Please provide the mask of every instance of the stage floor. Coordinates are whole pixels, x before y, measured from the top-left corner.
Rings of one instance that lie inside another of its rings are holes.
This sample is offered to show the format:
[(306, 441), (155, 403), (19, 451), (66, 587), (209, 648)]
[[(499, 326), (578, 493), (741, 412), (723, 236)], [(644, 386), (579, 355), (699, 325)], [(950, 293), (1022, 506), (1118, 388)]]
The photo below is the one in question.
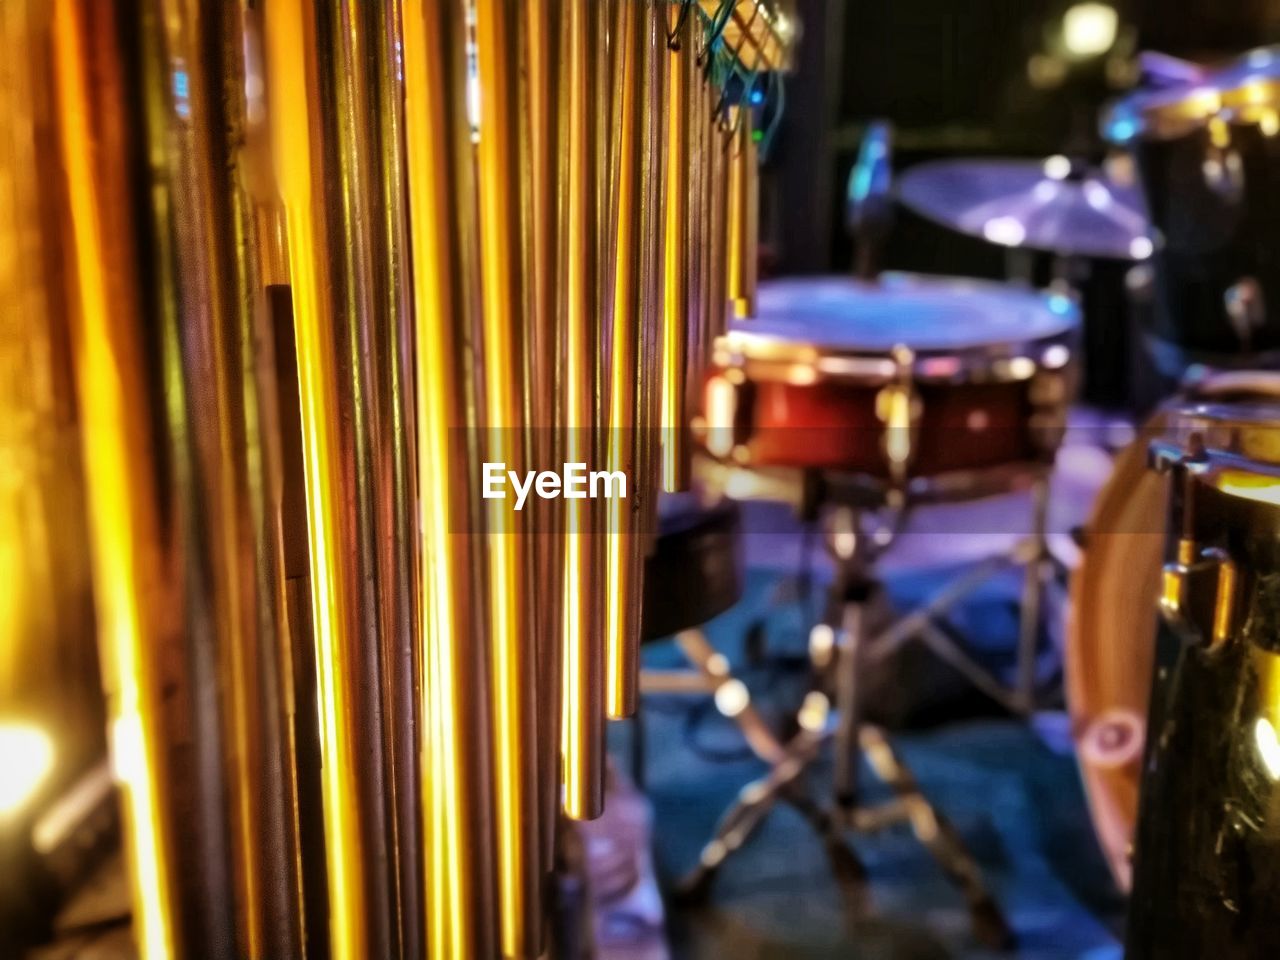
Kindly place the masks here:
[[(851, 923), (833, 883), (822, 843), (791, 807), (777, 806), (761, 829), (724, 867), (704, 908), (686, 908), (668, 896), (677, 878), (693, 864), (722, 811), (765, 766), (743, 753), (739, 731), (701, 698), (655, 696), (645, 698), (645, 787), (654, 811), (654, 861), (667, 901), (668, 938), (675, 958), (868, 958), (874, 960), (1010, 957), (1039, 960), (1120, 958), (1125, 908), (1094, 838), (1060, 700), (1053, 698), (1031, 724), (1011, 718), (912, 646), (896, 667), (905, 708), (896, 710), (892, 681), (875, 698), (900, 717), (891, 738), (933, 802), (961, 833), (1019, 940), (1013, 952), (1000, 954), (980, 947), (972, 938), (965, 902), (903, 826), (853, 843), (870, 876), (870, 909)], [(776, 721), (796, 705), (805, 688), (804, 653), (810, 615), (797, 606), (770, 607), (772, 589), (798, 562), (800, 537), (774, 507), (746, 505), (747, 590), (740, 604), (707, 626), (707, 635), (737, 668), (747, 661), (742, 641), (750, 624), (764, 616), (767, 662), (743, 673), (758, 707)], [(915, 524), (884, 564), (886, 592), (893, 609), (908, 610), (976, 557), (1007, 544), (1020, 533), (1016, 497), (946, 509)], [(1016, 635), (1019, 580), (1012, 574), (989, 583), (959, 608), (952, 620), (971, 653), (998, 673), (1010, 671)], [(1071, 553), (1069, 529), (1082, 523), (1108, 468), (1104, 453), (1076, 448), (1054, 478), (1053, 525), (1063, 550)], [(1052, 689), (1061, 642), (1060, 609), (1051, 614), (1040, 662), (1042, 680)], [(683, 665), (672, 642), (647, 645), (645, 663), (659, 668)], [(628, 763), (630, 725), (620, 724), (610, 733), (620, 765)], [(830, 776), (829, 757), (810, 776), (820, 795)], [(829, 572), (819, 556), (816, 568), (819, 585)]]

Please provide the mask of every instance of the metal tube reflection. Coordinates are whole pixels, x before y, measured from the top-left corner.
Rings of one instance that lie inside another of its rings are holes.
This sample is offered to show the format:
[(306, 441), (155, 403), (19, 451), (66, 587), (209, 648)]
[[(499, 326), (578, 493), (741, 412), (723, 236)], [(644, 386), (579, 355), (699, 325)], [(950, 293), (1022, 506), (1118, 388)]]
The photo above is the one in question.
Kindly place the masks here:
[(751, 110), (744, 105), (731, 108), (730, 123), (734, 131), (730, 147), (729, 170), (729, 207), (727, 263), (728, 297), (736, 316), (740, 319), (754, 315), (756, 291), (756, 250), (758, 241), (757, 150), (754, 140)]
[[(610, 225), (614, 236), (611, 302), (611, 342), (607, 470), (624, 472), (634, 485), (639, 476), (636, 467), (637, 398), (644, 376), (640, 365), (642, 328), (640, 292), (642, 261), (639, 208), (643, 197), (642, 117), (647, 10), (644, 3), (619, 3), (614, 39), (618, 49), (617, 104), (616, 161)], [(635, 713), (638, 690), (639, 607), (644, 543), (636, 530), (636, 492), (633, 488), (630, 499), (615, 498), (608, 502), (605, 593), (606, 601), (606, 711), (609, 718), (623, 718)]]
[(419, 654), (423, 675), (420, 711), (424, 863), (428, 951), (433, 958), (485, 956), (497, 953), (485, 907), (494, 900), (484, 859), (493, 852), (485, 835), (488, 821), (481, 784), (487, 764), (481, 716), (483, 684), (477, 670), (477, 583), (471, 531), (480, 529), (468, 428), (476, 405), (465, 374), (474, 366), (466, 347), (476, 306), (474, 299), (477, 239), (470, 207), (474, 193), (469, 120), (467, 115), (466, 10), (459, 0), (427, 0), (406, 5), (404, 12), (405, 130), (416, 328), (419, 503), (422, 538), (422, 616)]
[[(502, 499), (488, 501), (485, 544), (488, 563), (489, 650), (493, 778), (495, 788), (498, 902), (502, 952), (507, 957), (537, 956), (541, 943), (541, 923), (535, 699), (535, 649), (529, 638), (523, 516)], [(484, 404), (482, 441), (486, 462), (503, 463), (516, 470), (523, 466), (525, 413), (519, 361), (525, 291), (521, 268), (520, 177), (515, 175), (518, 137), (518, 2), (514, 0), (477, 0), (475, 8), (477, 73), (482, 95), (477, 151)]]
[(330, 916), (330, 945), (334, 958), (353, 958), (365, 955), (367, 906), (365, 876), (368, 866), (361, 835), (355, 704), (350, 699), (345, 668), (354, 596), (350, 558), (343, 547), (344, 499), (339, 470), (341, 440), (336, 419), (338, 372), (331, 306), (327, 232), (321, 185), (314, 180), (314, 172), (323, 169), (322, 149), (314, 121), (321, 109), (310, 66), (316, 43), (315, 12), (305, 0), (284, 0), (271, 6), (265, 18), (269, 87), (274, 108), (270, 111), (278, 186), (286, 220), (298, 366), (311, 566), (312, 630), (315, 645)]
[[(564, 176), (559, 231), (561, 262), (564, 423), (567, 462), (594, 463), (599, 417), (597, 329), (598, 221), (597, 61), (601, 53), (596, 29), (601, 11), (597, 5), (572, 0), (567, 5), (564, 29), (563, 72), (559, 88), (562, 105), (561, 161)], [(574, 820), (598, 817), (603, 803), (604, 758), (603, 754), (604, 668), (599, 604), (590, 587), (598, 573), (598, 538), (592, 528), (590, 500), (565, 501), (565, 552), (562, 731), (564, 812)]]
[(694, 85), (692, 59), (694, 17), (681, 18), (678, 6), (668, 8), (671, 30), (679, 23), (680, 31), (675, 38), (681, 52), (668, 58), (665, 193), (662, 365), (661, 469), (663, 491), (674, 492), (683, 489), (688, 483), (687, 445), (685, 441), (686, 392), (689, 351), (689, 327), (692, 305), (689, 269), (692, 199), (690, 123)]

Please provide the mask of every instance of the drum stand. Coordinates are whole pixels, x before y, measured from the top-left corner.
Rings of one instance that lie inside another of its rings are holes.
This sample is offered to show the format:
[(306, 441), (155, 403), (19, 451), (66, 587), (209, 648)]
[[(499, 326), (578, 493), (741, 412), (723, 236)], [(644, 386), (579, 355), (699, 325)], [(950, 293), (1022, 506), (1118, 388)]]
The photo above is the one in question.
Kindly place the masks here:
[[(681, 882), (681, 894), (691, 900), (705, 897), (719, 868), (757, 830), (778, 800), (794, 806), (824, 842), (851, 921), (865, 913), (866, 871), (846, 840), (845, 832), (876, 833), (904, 822), (967, 899), (976, 938), (988, 946), (1003, 948), (1012, 945), (1012, 932), (983, 883), (979, 868), (949, 823), (922, 793), (911, 773), (894, 752), (881, 730), (862, 721), (860, 680), (864, 652), (866, 607), (874, 585), (870, 566), (887, 539), (870, 536), (860, 528), (863, 512), (842, 506), (834, 512), (826, 543), (838, 569), (831, 591), (839, 622), (816, 631), (809, 650), (818, 680), (797, 715), (799, 731), (784, 745), (763, 724), (745, 696), (721, 694), (731, 684), (742, 685), (728, 674), (724, 660), (696, 632), (686, 631), (678, 640), (685, 655), (701, 668), (721, 710), (742, 725), (750, 747), (771, 766), (767, 774), (744, 787), (701, 852), (699, 863)], [(828, 805), (817, 799), (803, 780), (829, 742), (834, 752), (833, 802)], [(860, 786), (863, 758), (873, 774), (893, 792), (892, 800), (872, 806), (862, 802)]]
[[(1037, 657), (1044, 616), (1046, 585), (1050, 579), (1067, 577), (1065, 565), (1051, 550), (1047, 533), (1049, 494), (1049, 474), (1047, 469), (1031, 483), (1032, 512), (1030, 532), (1005, 552), (992, 555), (950, 581), (929, 601), (894, 622), (869, 642), (868, 660), (875, 665), (889, 658), (911, 639), (919, 639), (936, 656), (951, 666), (975, 687), (1013, 713), (1030, 715), (1037, 705)], [(1024, 570), (1019, 616), (1019, 635), (1016, 656), (1016, 686), (1010, 690), (976, 661), (936, 624), (970, 594), (1002, 570), (1012, 567)]]
[[(1028, 466), (1018, 476), (1030, 476), (1031, 520), (1029, 532), (1007, 549), (982, 559), (948, 581), (924, 604), (904, 614), (872, 636), (867, 643), (866, 661), (869, 666), (881, 665), (908, 643), (917, 640), (976, 688), (1013, 714), (1029, 716), (1036, 708), (1038, 688), (1036, 662), (1045, 614), (1046, 585), (1053, 580), (1065, 582), (1068, 572), (1064, 562), (1052, 551), (1048, 535), (1049, 467)], [(1015, 685), (1011, 688), (996, 678), (938, 625), (956, 606), (999, 573), (1012, 568), (1022, 570)], [(868, 513), (894, 501), (895, 496), (884, 491), (858, 488), (833, 495), (828, 491), (812, 501), (807, 495), (797, 504), (806, 531), (813, 529), (824, 508), (851, 503)], [(799, 601), (807, 608), (812, 576), (807, 571), (776, 587), (771, 603)], [(902, 506), (893, 511), (897, 520), (883, 528), (881, 553), (902, 525), (917, 499), (929, 503), (930, 497), (908, 492), (896, 498)], [(807, 568), (808, 546), (803, 546), (803, 561)]]

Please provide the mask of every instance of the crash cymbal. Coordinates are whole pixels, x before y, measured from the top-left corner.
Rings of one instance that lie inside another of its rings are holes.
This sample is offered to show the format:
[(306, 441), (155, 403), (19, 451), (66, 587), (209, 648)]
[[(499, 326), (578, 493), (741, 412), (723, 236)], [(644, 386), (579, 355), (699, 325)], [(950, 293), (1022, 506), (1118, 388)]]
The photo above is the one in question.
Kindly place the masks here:
[(1135, 187), (1123, 185), (1096, 169), (1074, 165), (1066, 157), (1054, 156), (1043, 161), (1008, 159), (938, 161), (915, 166), (900, 177), (896, 194), (901, 202), (919, 214), (958, 231), (1004, 246), (1037, 249), (1068, 255), (1133, 260), (1147, 259), (1153, 250), (1148, 216), (1143, 198)]

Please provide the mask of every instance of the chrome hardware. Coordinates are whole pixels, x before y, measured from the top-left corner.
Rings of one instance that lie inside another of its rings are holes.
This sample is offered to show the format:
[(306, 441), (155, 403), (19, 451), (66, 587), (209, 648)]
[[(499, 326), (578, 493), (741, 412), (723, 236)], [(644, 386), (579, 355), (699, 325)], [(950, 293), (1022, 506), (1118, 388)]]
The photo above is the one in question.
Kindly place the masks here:
[(908, 478), (908, 469), (915, 453), (916, 439), (915, 434), (922, 407), (913, 382), (915, 355), (909, 347), (900, 344), (894, 347), (892, 355), (896, 370), (893, 382), (881, 389), (876, 398), (876, 413), (885, 427), (883, 442), (884, 452), (889, 462), (891, 480), (895, 488), (904, 488)]
[(1230, 636), (1236, 620), (1238, 569), (1230, 556), (1221, 548), (1198, 548), (1194, 541), (1184, 538), (1178, 542), (1178, 559), (1166, 564), (1163, 570), (1159, 606), (1163, 618), (1181, 634), (1192, 642), (1212, 648), (1224, 643)]
[(1236, 622), (1238, 568), (1225, 549), (1201, 546), (1196, 536), (1193, 483), (1209, 462), (1199, 433), (1189, 436), (1186, 448), (1170, 443), (1152, 443), (1149, 456), (1152, 468), (1171, 475), (1173, 486), (1173, 517), (1180, 532), (1174, 559), (1165, 564), (1162, 573), (1159, 609), (1163, 618), (1190, 642), (1213, 648), (1226, 641)]

